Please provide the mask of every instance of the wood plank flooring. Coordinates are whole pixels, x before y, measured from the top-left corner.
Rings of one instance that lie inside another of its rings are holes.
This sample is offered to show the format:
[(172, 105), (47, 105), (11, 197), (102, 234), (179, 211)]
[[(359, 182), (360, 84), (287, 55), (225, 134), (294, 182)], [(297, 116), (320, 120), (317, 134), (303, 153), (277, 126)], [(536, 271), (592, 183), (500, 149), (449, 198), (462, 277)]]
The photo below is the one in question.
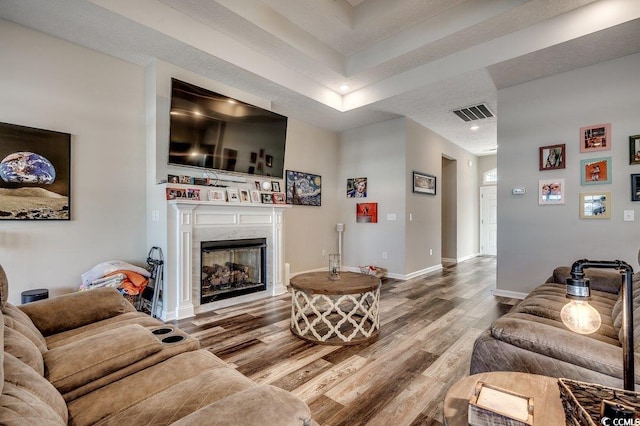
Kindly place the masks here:
[(493, 297), (489, 292), (495, 282), (495, 257), (478, 257), (468, 261), (446, 266), (442, 271), (404, 281), (383, 279), (380, 312), (381, 330), (377, 341), (353, 346), (331, 346), (311, 344), (293, 336), (289, 330), (290, 294), (219, 310), (176, 322), (178, 326), (200, 340), (201, 345), (232, 365), (259, 384), (271, 384), (290, 391), (310, 405), (314, 419), (321, 425), (442, 425), (442, 403), (447, 390), (455, 382), (468, 374), (470, 355), (474, 340), (497, 318), (507, 312), (517, 300)]

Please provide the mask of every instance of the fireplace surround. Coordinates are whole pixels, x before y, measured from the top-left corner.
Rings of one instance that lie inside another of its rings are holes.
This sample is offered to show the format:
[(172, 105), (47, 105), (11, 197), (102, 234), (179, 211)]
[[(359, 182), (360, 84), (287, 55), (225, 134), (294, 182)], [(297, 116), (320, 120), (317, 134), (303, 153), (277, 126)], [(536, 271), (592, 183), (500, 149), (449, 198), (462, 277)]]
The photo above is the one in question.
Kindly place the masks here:
[[(199, 313), (285, 293), (283, 226), (283, 213), (292, 206), (277, 204), (229, 203), (187, 200), (167, 200), (167, 234), (165, 254), (165, 285), (162, 304), (161, 318), (166, 321), (191, 317)], [(265, 253), (263, 258), (265, 263), (265, 290), (212, 301), (201, 299), (201, 274), (202, 270), (201, 247), (202, 242), (211, 241), (231, 241), (243, 239), (264, 239), (266, 243)]]

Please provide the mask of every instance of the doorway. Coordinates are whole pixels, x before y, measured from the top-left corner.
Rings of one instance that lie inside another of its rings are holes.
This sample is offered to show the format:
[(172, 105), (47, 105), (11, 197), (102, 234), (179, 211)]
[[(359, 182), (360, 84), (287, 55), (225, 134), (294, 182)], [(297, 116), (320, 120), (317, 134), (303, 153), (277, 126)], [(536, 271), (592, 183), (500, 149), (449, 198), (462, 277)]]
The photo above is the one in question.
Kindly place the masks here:
[(442, 262), (457, 262), (457, 161), (443, 156), (442, 159), (441, 190), (441, 227), (442, 231), (441, 240), (441, 244)]
[(482, 186), (480, 190), (480, 251), (481, 255), (497, 256), (497, 188), (494, 184), (490, 186)]

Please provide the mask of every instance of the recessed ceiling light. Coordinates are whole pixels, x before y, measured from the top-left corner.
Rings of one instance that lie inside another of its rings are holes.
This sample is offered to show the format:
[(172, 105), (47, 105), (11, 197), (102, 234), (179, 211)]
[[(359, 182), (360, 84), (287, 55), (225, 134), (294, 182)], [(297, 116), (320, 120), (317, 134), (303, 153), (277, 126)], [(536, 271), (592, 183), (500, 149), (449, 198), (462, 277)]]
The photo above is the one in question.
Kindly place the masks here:
[(478, 125), (474, 125), (470, 127), (470, 130), (475, 131), (479, 129), (479, 126)]
[(350, 88), (350, 86), (346, 84), (343, 84), (339, 87), (340, 91), (345, 92), (349, 90)]

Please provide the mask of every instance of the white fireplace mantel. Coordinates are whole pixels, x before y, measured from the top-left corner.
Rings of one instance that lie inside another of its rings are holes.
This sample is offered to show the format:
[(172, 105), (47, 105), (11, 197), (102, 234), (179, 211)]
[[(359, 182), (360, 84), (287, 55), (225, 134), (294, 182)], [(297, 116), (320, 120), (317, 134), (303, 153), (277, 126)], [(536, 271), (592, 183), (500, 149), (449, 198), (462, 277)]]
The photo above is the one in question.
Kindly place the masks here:
[[(283, 212), (292, 206), (280, 204), (262, 204), (180, 200), (170, 200), (167, 215), (167, 254), (165, 258), (165, 282), (161, 318), (166, 321), (191, 317), (198, 313), (235, 304), (285, 293), (283, 248)], [(267, 238), (267, 256), (268, 274), (267, 291), (245, 295), (201, 306), (199, 301), (200, 259), (200, 241), (220, 240), (261, 237)]]

